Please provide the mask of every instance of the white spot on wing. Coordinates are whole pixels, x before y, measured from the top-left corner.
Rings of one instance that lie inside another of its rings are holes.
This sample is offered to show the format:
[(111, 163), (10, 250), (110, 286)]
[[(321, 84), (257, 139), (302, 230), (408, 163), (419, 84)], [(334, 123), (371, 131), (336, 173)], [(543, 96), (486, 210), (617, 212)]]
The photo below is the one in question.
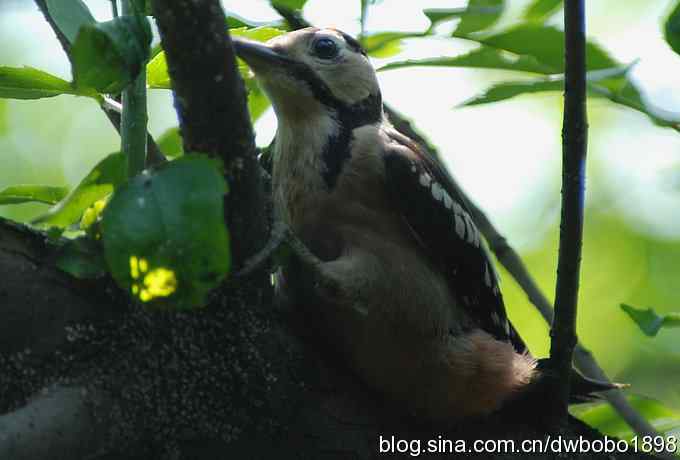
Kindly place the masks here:
[(493, 322), (495, 325), (500, 327), (501, 325), (501, 320), (497, 312), (493, 311), (492, 313), (491, 311), (491, 318)]
[(484, 279), (487, 286), (492, 287), (491, 277), (490, 275), (489, 268), (488, 264), (485, 264), (485, 268)]
[[(456, 227), (455, 225), (456, 232), (459, 238), (463, 239), (465, 235), (465, 225), (462, 218), (460, 214), (456, 213), (454, 213), (455, 221)], [(455, 202), (454, 205), (455, 207)]]
[(429, 187), (432, 181), (431, 177), (426, 173), (422, 173), (419, 177), (419, 184), (425, 187)]
[(432, 195), (435, 200), (437, 201), (441, 201), (445, 192), (443, 188), (437, 182), (433, 182), (431, 188)]
[(453, 204), (453, 200), (452, 199), (449, 195), (448, 193), (444, 192), (443, 201), (444, 199), (444, 204), (447, 209), (451, 209)]
[(471, 221), (470, 217), (466, 214), (463, 214), (466, 226), (467, 233), (466, 237), (467, 237), (466, 241), (471, 244), (473, 244), (475, 239), (474, 235), (475, 229), (475, 228)]

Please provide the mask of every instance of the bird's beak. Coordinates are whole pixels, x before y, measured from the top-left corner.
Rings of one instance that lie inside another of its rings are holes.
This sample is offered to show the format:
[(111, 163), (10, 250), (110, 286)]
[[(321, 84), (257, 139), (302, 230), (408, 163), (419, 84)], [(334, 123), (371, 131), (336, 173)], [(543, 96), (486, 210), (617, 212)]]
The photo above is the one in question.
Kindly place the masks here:
[(236, 54), (246, 62), (255, 72), (269, 68), (283, 66), (288, 67), (294, 64), (295, 61), (275, 50), (266, 44), (237, 37), (232, 37), (233, 46)]

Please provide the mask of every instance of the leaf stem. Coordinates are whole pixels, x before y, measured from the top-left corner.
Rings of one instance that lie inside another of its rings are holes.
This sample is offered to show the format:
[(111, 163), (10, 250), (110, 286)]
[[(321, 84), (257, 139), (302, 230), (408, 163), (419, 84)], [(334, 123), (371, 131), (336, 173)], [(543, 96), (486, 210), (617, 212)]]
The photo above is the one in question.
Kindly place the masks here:
[(553, 411), (556, 423), (560, 424), (566, 420), (570, 390), (570, 379), (574, 347), (577, 343), (576, 330), (576, 320), (581, 258), (585, 201), (585, 173), (587, 146), (586, 79), (586, 55), (585, 4), (584, 0), (572, 0), (565, 3), (564, 11), (565, 31), (565, 99), (563, 129), (563, 149), (562, 204), (555, 304), (555, 317), (551, 330), (550, 364), (556, 375), (554, 383), (555, 395)]
[[(121, 133), (121, 151), (128, 157), (128, 174), (130, 178), (139, 174), (145, 167), (147, 150), (147, 124), (148, 120), (146, 94), (146, 74), (143, 70), (128, 87), (123, 90), (122, 96)], [(122, 12), (123, 16), (138, 14), (132, 4), (132, 0), (122, 0)]]

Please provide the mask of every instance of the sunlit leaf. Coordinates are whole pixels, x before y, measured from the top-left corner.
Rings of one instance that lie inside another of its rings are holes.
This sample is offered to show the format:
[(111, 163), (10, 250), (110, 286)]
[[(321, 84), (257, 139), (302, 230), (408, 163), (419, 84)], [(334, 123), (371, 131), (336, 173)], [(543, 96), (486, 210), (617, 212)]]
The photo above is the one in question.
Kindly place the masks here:
[(66, 187), (39, 185), (14, 185), (6, 188), (0, 191), (0, 205), (25, 203), (28, 202), (36, 202), (48, 204), (55, 204), (65, 197), (68, 192), (68, 188)]
[(135, 78), (148, 60), (150, 55), (151, 31), (148, 21), (145, 16), (123, 16), (110, 21), (83, 26), (77, 36), (71, 52), (71, 56), (75, 86), (81, 88), (93, 88), (100, 92), (109, 93), (119, 92)]
[(250, 28), (265, 27), (269, 27), (278, 28), (281, 24), (281, 20), (271, 21), (257, 21), (245, 18), (236, 13), (232, 11), (225, 11), (227, 25), (229, 29)]
[(176, 157), (184, 154), (183, 145), (183, 141), (178, 127), (172, 127), (165, 131), (156, 141), (158, 146), (165, 156), (170, 157)]
[(106, 261), (111, 273), (118, 284), (150, 308), (187, 309), (203, 305), (209, 291), (218, 285), (230, 269), (230, 250), (229, 237), (224, 220), (224, 196), (228, 189), (217, 162), (206, 157), (195, 155), (185, 155), (152, 171), (143, 173), (117, 189), (103, 212), (102, 230)]
[(466, 67), (522, 71), (543, 74), (549, 74), (553, 73), (551, 68), (540, 63), (533, 56), (519, 55), (513, 54), (492, 48), (483, 46), (478, 49), (472, 51), (466, 54), (452, 57), (442, 57), (391, 62), (377, 70), (381, 71), (408, 67), (421, 66), (452, 67)]
[[(170, 89), (171, 85), (167, 67), (167, 63), (164, 52), (160, 52), (147, 64), (147, 84), (149, 88), (156, 89)], [(283, 30), (270, 27), (262, 27), (254, 28), (242, 27), (233, 29), (228, 30), (231, 35), (258, 41), (265, 41), (285, 33)], [(242, 77), (247, 80), (252, 78), (252, 74), (245, 63), (240, 58), (238, 61), (238, 67)]]
[(34, 99), (58, 96), (62, 94), (76, 94), (69, 82), (46, 72), (30, 67), (23, 67), (19, 68), (9, 67), (0, 67), (0, 98), (25, 99)]
[(96, 21), (85, 4), (82, 0), (46, 0), (46, 4), (48, 9), (49, 14), (59, 29), (71, 44), (75, 42), (79, 29), (85, 25), (94, 25)]
[(384, 32), (369, 33), (362, 37), (362, 45), (368, 54), (373, 57), (380, 58), (385, 58), (393, 56), (401, 51), (402, 39), (423, 36), (423, 33), (401, 32), (388, 31)]
[(438, 24), (446, 21), (459, 18), (467, 12), (467, 8), (452, 8), (448, 9), (438, 8), (431, 9), (424, 9), (423, 12), (430, 22), (430, 29), (431, 29)]
[(663, 315), (659, 315), (652, 308), (644, 309), (637, 308), (624, 304), (619, 305), (623, 311), (627, 313), (638, 326), (644, 334), (651, 337), (656, 336), (659, 331), (663, 328), (675, 328), (680, 327), (680, 313), (670, 313)]
[[(554, 27), (536, 24), (522, 24), (508, 30), (477, 40), (482, 44), (519, 55), (531, 56), (543, 65), (552, 69), (552, 73), (564, 73), (564, 32)], [(621, 65), (599, 46), (589, 41), (586, 45), (587, 60), (586, 61), (588, 70), (596, 70), (616, 67)]]
[(664, 27), (664, 32), (665, 38), (670, 47), (678, 54), (680, 54), (680, 2), (678, 2), (666, 21)]
[[(604, 401), (598, 403), (572, 406), (569, 411), (576, 417), (605, 434), (630, 441), (636, 434), (610, 404)], [(631, 406), (661, 434), (667, 436), (672, 434), (680, 428), (680, 414), (655, 400), (633, 395), (626, 398)]]
[(530, 21), (543, 22), (549, 18), (553, 14), (562, 6), (562, 0), (534, 0), (527, 8), (524, 13), (524, 18)]
[(461, 15), (461, 19), (457, 27), (453, 32), (453, 36), (458, 36), (463, 37), (475, 32), (481, 31), (490, 27), (497, 22), (504, 10), (505, 4), (504, 0), (469, 0), (465, 13)]
[(100, 277), (106, 274), (106, 264), (100, 243), (88, 237), (80, 237), (65, 243), (57, 252), (55, 265), (60, 269), (79, 279), (88, 279)]
[(262, 114), (270, 107), (270, 101), (258, 85), (253, 79), (246, 80), (246, 84), (248, 91), (248, 107), (252, 122), (254, 122), (259, 119)]
[(127, 177), (127, 164), (126, 157), (120, 153), (114, 153), (109, 155), (97, 164), (85, 178), (63, 199), (44, 214), (36, 218), (32, 223), (50, 226), (64, 228), (79, 221), (84, 211), (94, 203), (112, 192), (114, 187), (124, 182)]

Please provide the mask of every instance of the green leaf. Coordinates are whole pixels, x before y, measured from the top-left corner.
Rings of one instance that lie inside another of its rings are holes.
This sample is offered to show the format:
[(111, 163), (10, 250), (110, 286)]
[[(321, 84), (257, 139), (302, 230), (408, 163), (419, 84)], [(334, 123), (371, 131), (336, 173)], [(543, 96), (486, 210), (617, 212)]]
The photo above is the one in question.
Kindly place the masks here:
[(470, 99), (460, 104), (460, 107), (479, 105), (506, 100), (515, 97), (519, 95), (551, 91), (559, 91), (563, 89), (564, 83), (562, 79), (547, 79), (543, 80), (538, 80), (523, 82), (505, 82), (491, 86), (485, 92)]
[(46, 0), (46, 4), (50, 16), (67, 39), (72, 44), (74, 43), (80, 28), (85, 25), (94, 25), (96, 21), (85, 4), (82, 0)]
[(490, 27), (497, 22), (503, 12), (505, 5), (503, 0), (469, 0), (465, 13), (461, 16), (461, 20), (453, 33), (453, 36), (465, 37), (471, 33), (481, 31)]
[(659, 331), (664, 327), (680, 327), (680, 313), (671, 313), (664, 315), (659, 315), (651, 308), (645, 310), (636, 308), (622, 303), (620, 306), (623, 311), (627, 313), (638, 326), (644, 334), (650, 337), (656, 336)]
[(133, 5), (134, 11), (138, 12), (139, 14), (148, 16), (152, 16), (152, 9), (150, 0), (133, 0)]
[(680, 2), (678, 2), (666, 21), (664, 27), (664, 35), (667, 42), (674, 52), (680, 55)]
[(381, 67), (378, 71), (390, 70), (400, 68), (418, 66), (451, 67), (466, 67), (522, 71), (543, 74), (552, 74), (552, 69), (538, 62), (534, 57), (525, 55), (512, 55), (506, 52), (483, 46), (466, 54), (453, 57), (444, 57), (410, 60), (393, 62)]
[(9, 67), (0, 67), (0, 98), (25, 99), (34, 99), (58, 96), (62, 94), (76, 94), (69, 82), (46, 72), (30, 67), (23, 67), (19, 68)]
[(246, 80), (246, 85), (248, 92), (248, 106), (250, 115), (252, 122), (257, 121), (260, 117), (270, 106), (270, 101), (253, 78)]
[(164, 155), (171, 158), (180, 156), (184, 154), (183, 144), (183, 140), (180, 133), (179, 127), (173, 127), (165, 131), (157, 140), (157, 144)]
[[(421, 65), (435, 66), (470, 67), (522, 71), (547, 75), (564, 73), (563, 50), (564, 32), (551, 26), (531, 24), (523, 24), (494, 35), (475, 39), (483, 46), (464, 55), (452, 57), (441, 57), (390, 63), (378, 70), (384, 70)], [(612, 68), (622, 66), (596, 44), (588, 42), (586, 46), (587, 52), (587, 64), (590, 71)]]
[(79, 279), (90, 279), (104, 276), (107, 272), (106, 262), (104, 258), (102, 246), (97, 242), (88, 237), (80, 237), (73, 240), (70, 240), (57, 251), (56, 262), (56, 266), (63, 271)]
[(171, 89), (171, 83), (167, 68), (167, 63), (165, 53), (162, 51), (155, 55), (146, 66), (147, 78), (147, 87), (154, 89)]
[[(606, 435), (621, 438), (629, 441), (637, 435), (614, 409), (611, 405), (604, 401), (599, 403), (577, 405), (571, 406), (570, 411), (574, 416)], [(632, 395), (626, 397), (631, 406), (641, 415), (662, 435), (666, 436), (671, 435), (680, 429), (680, 414), (655, 400)]]
[[(171, 89), (171, 84), (167, 67), (167, 63), (164, 52), (160, 52), (147, 64), (147, 84), (149, 88), (156, 89)], [(286, 32), (278, 28), (266, 27), (260, 27), (256, 28), (240, 27), (242, 28), (230, 29), (229, 33), (234, 36), (238, 36), (249, 39), (263, 42), (280, 35)], [(252, 75), (249, 71), (247, 65), (239, 58), (238, 63), (239, 70), (243, 79), (246, 80), (252, 79)]]
[(423, 12), (430, 22), (430, 29), (434, 28), (438, 24), (449, 20), (456, 19), (466, 14), (468, 8), (454, 8), (446, 9), (434, 8), (432, 9), (424, 9)]
[(527, 8), (524, 13), (524, 18), (529, 21), (543, 22), (555, 13), (562, 5), (562, 0), (534, 0)]
[(307, 1), (308, 0), (271, 0), (270, 3), (274, 6), (282, 7), (291, 10), (302, 10)]
[(14, 185), (6, 188), (0, 192), (0, 205), (25, 203), (28, 202), (38, 202), (48, 204), (55, 204), (65, 197), (68, 192), (68, 187), (37, 185)]
[[(515, 97), (519, 95), (553, 91), (562, 91), (564, 88), (564, 75), (559, 75), (535, 80), (512, 82), (505, 82), (494, 85), (486, 90), (483, 94), (474, 97), (466, 101), (460, 105), (462, 107), (497, 102)], [(625, 78), (626, 73), (630, 67), (614, 67), (614, 68), (588, 72), (585, 77), (589, 83), (611, 80), (615, 78)]]
[[(554, 27), (536, 24), (522, 24), (503, 32), (477, 40), (483, 44), (501, 50), (508, 51), (517, 55), (524, 55), (531, 56), (543, 65), (552, 69), (552, 73), (564, 73), (564, 32)], [(596, 70), (616, 67), (621, 65), (607, 54), (602, 48), (591, 42), (587, 42), (586, 47), (587, 58), (586, 62), (588, 70)]]
[(362, 45), (368, 54), (373, 57), (380, 58), (386, 58), (395, 55), (401, 51), (402, 39), (423, 36), (423, 33), (401, 32), (389, 31), (385, 32), (369, 33), (362, 37)]
[(264, 22), (260, 21), (256, 21), (249, 19), (243, 17), (231, 11), (225, 11), (227, 25), (229, 29), (251, 28), (264, 27), (272, 27), (277, 28), (281, 23), (281, 21), (268, 21)]
[(96, 201), (111, 193), (115, 187), (123, 183), (127, 177), (127, 159), (122, 153), (114, 153), (109, 155), (97, 164), (85, 178), (61, 201), (33, 221), (34, 224), (64, 228), (79, 221), (84, 211)]
[(72, 49), (71, 54), (75, 86), (79, 88), (93, 88), (99, 92), (110, 93), (118, 93), (135, 78), (149, 58), (150, 53), (151, 31), (148, 21), (145, 16), (123, 16), (110, 21), (83, 26), (78, 34)]
[(224, 221), (224, 196), (228, 189), (217, 162), (199, 155), (186, 155), (149, 172), (144, 172), (116, 190), (103, 212), (102, 232), (106, 260), (111, 273), (118, 284), (151, 308), (187, 309), (203, 305), (209, 291), (218, 285), (230, 270), (230, 253), (229, 236)]

